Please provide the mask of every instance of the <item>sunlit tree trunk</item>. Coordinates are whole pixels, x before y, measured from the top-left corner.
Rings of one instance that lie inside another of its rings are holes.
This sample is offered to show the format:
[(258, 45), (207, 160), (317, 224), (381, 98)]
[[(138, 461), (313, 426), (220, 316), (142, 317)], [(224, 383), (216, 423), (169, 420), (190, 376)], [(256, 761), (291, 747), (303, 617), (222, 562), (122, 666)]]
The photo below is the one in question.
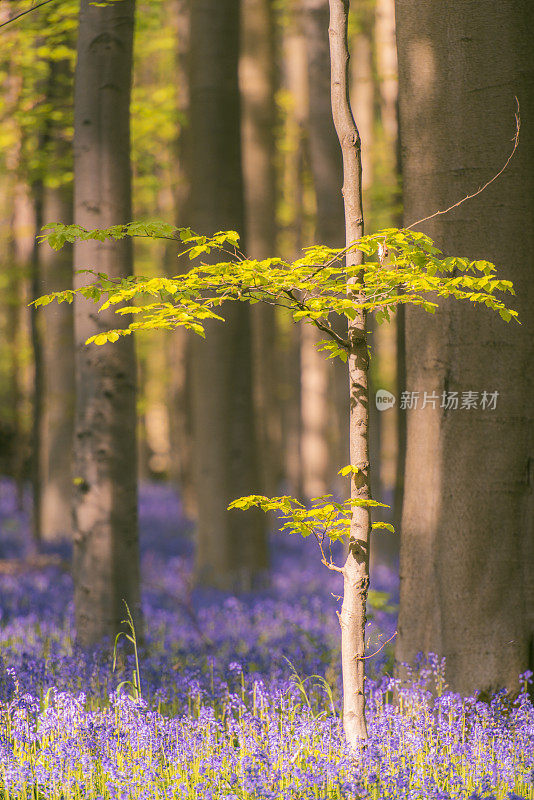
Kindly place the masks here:
[[(353, 34), (349, 39), (350, 59), (349, 67), (350, 81), (350, 101), (357, 123), (361, 146), (362, 174), (362, 192), (367, 201), (366, 209), (372, 208), (372, 198), (373, 172), (375, 156), (375, 80), (373, 58), (373, 27), (372, 4), (360, 3), (353, 6), (354, 17)], [(375, 377), (382, 367), (377, 344), (379, 330), (372, 316), (367, 322), (367, 334), (373, 361), (368, 377), (369, 383), (369, 445), (370, 461), (373, 466), (371, 478), (371, 491), (375, 498), (382, 499), (381, 464), (382, 419), (377, 411), (374, 399), (376, 388)]]
[(350, 95), (351, 103), (358, 120), (358, 129), (360, 133), (362, 145), (362, 185), (364, 193), (368, 191), (373, 183), (373, 151), (375, 123), (375, 81), (373, 59), (373, 19), (370, 13), (371, 9), (363, 3), (361, 8), (355, 7), (358, 29), (353, 35), (350, 42)]
[[(339, 617), (342, 639), (343, 707), (343, 724), (348, 743), (353, 746), (368, 736), (365, 714), (365, 645), (366, 603), (369, 581), (370, 512), (368, 508), (355, 506), (353, 510), (347, 559), (342, 569), (344, 582), (343, 606)], [(330, 10), (331, 95), (333, 119), (343, 155), (343, 190), (347, 247), (363, 236), (362, 177), (360, 137), (353, 118), (349, 102), (347, 28), (348, 24), (349, 0), (329, 0)], [(350, 407), (349, 425), (350, 435), (350, 463), (359, 469), (351, 478), (351, 498), (365, 500), (370, 498), (368, 424), (368, 360), (365, 312), (360, 312), (349, 324), (348, 336), (349, 344), (348, 362)], [(356, 266), (363, 263), (363, 254), (356, 250), (347, 254), (347, 266)], [(347, 288), (348, 297), (362, 298), (354, 285), (358, 279), (351, 278)]]
[[(534, 246), (534, 82), (534, 6), (523, 3), (466, 3), (450, 0), (438, 4), (415, 0), (397, 0), (400, 106), (406, 224), (448, 207), (479, 187), (500, 169), (509, 152), (517, 94), (523, 121), (518, 151), (502, 176), (476, 198), (419, 226), (446, 251), (495, 262), (502, 278), (513, 280), (516, 292), (512, 306), (517, 309), (523, 326), (505, 325), (490, 310), (469, 308), (466, 304), (445, 304), (435, 318), (407, 308), (407, 390), (420, 392), (419, 408), (408, 412), (408, 438), (401, 557), (401, 599), (397, 659), (410, 662), (419, 651), (433, 651), (447, 658), (446, 680), (454, 690), (462, 693), (506, 687), (517, 691), (517, 675), (532, 664), (534, 627), (534, 571), (532, 498), (534, 490), (534, 385), (534, 353), (532, 257)], [(459, 392), (459, 409), (443, 407), (441, 396)], [(461, 410), (463, 392), (474, 392), (475, 408)], [(484, 404), (483, 393), (498, 392), (496, 408)], [(437, 395), (437, 402), (420, 409), (424, 393)]]
[[(192, 369), (196, 490), (198, 499), (197, 574), (200, 581), (228, 589), (248, 589), (261, 576), (267, 565), (267, 550), (264, 524), (259, 513), (247, 520), (237, 511), (227, 512), (228, 503), (238, 497), (258, 490), (259, 474), (253, 404), (251, 326), (249, 309), (245, 304), (235, 303), (224, 307), (225, 323), (209, 324), (206, 341), (194, 341)], [(191, 180), (190, 221), (193, 228), (202, 232), (233, 229), (243, 234), (244, 224), (238, 73), (240, 6), (239, 0), (195, 0), (191, 7), (190, 110), (191, 138)]]
[[(261, 259), (272, 256), (276, 249), (276, 160), (275, 137), (276, 115), (275, 107), (276, 77), (274, 14), (272, 0), (244, 0), (242, 18), (242, 42), (239, 69), (242, 103), (243, 168), (244, 172), (247, 253), (249, 257)], [(260, 462), (260, 474), (263, 493), (275, 494), (281, 479), (278, 380), (276, 369), (276, 317), (274, 308), (259, 303), (251, 309), (253, 344), (255, 402), (257, 414), (261, 457)]]
[[(314, 327), (304, 324), (301, 328), (302, 422), (302, 442), (301, 447), (304, 494), (309, 497), (323, 494), (333, 489), (344, 490), (337, 478), (337, 470), (348, 461), (348, 403), (346, 391), (346, 371), (341, 361), (326, 360), (316, 347), (323, 335)], [(309, 101), (308, 124), (310, 164), (316, 200), (315, 242), (334, 247), (341, 247), (344, 240), (344, 219), (341, 189), (342, 179), (342, 164), (340, 151), (332, 119), (330, 95), (330, 69), (328, 31), (329, 9), (327, 0), (302, 0), (302, 19), (306, 45)]]
[[(99, 347), (83, 345), (87, 338), (102, 330), (122, 324), (121, 318), (109, 312), (98, 314), (94, 304), (77, 297), (75, 309), (76, 375), (77, 390), (74, 459), (75, 500), (74, 505), (74, 574), (77, 635), (82, 645), (90, 645), (116, 633), (124, 616), (124, 599), (137, 620), (139, 612), (139, 565), (137, 515), (136, 413), (135, 404), (135, 357), (132, 337), (123, 337), (117, 342)], [(94, 6), (87, 0), (81, 0), (75, 91), (75, 223), (88, 228), (101, 228), (128, 221), (131, 217), (129, 106), (131, 81), (134, 4), (131, 0), (121, 0), (105, 7)], [(82, 242), (75, 245), (75, 269), (91, 268), (117, 278), (126, 277), (132, 273), (131, 239), (114, 242)], [(92, 280), (86, 275), (75, 275), (75, 287)]]
[[(281, 187), (279, 248), (281, 253), (289, 258), (299, 258), (307, 233), (306, 204), (307, 196), (305, 178), (307, 159), (306, 127), (308, 111), (308, 90), (306, 45), (298, 8), (289, 14), (283, 30), (282, 55), (282, 98), (281, 107), (284, 117), (284, 130), (281, 145), (283, 160)], [(302, 443), (301, 394), (301, 344), (300, 327), (294, 324), (290, 315), (285, 314), (280, 317), (279, 329), (282, 353), (281, 386), (281, 421), (285, 479), (289, 492), (299, 496), (303, 493), (301, 447)]]
[(375, 35), (376, 65), (379, 89), (380, 114), (383, 130), (389, 144), (395, 146), (398, 134), (398, 115), (397, 111), (398, 95), (398, 74), (396, 44), (395, 11), (395, 0), (376, 0), (375, 17)]

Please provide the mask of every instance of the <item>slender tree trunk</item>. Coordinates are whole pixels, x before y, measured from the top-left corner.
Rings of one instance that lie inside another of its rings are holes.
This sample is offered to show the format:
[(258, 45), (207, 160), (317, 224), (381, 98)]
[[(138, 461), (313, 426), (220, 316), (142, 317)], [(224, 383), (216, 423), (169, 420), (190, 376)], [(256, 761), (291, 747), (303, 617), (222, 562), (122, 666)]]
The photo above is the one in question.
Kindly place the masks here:
[(25, 482), (28, 478), (28, 467), (31, 457), (30, 439), (27, 421), (32, 415), (31, 400), (33, 391), (31, 370), (25, 362), (23, 354), (29, 343), (30, 323), (28, 306), (30, 295), (27, 277), (30, 273), (35, 231), (34, 207), (24, 185), (18, 182), (14, 187), (13, 206), (10, 226), (12, 233), (10, 252), (13, 273), (12, 280), (14, 301), (15, 305), (11, 307), (10, 322), (10, 332), (12, 347), (11, 369), (13, 377), (15, 409), (15, 448), (13, 464), (14, 476), (16, 481), (18, 506), (21, 511), (23, 506)]
[[(407, 390), (420, 392), (419, 408), (408, 412), (408, 438), (401, 557), (401, 595), (397, 660), (410, 662), (420, 650), (447, 657), (446, 678), (452, 689), (462, 693), (506, 688), (517, 691), (517, 675), (531, 665), (534, 630), (534, 562), (532, 520), (534, 433), (534, 340), (532, 258), (534, 247), (534, 57), (534, 6), (523, 2), (468, 3), (452, 0), (433, 5), (423, 0), (397, 0), (400, 106), (406, 224), (447, 207), (479, 187), (501, 167), (509, 150), (517, 94), (523, 121), (518, 151), (502, 176), (476, 198), (419, 226), (446, 251), (495, 262), (502, 278), (513, 280), (516, 292), (513, 302), (523, 326), (506, 325), (490, 311), (447, 302), (434, 318), (407, 308)], [(441, 397), (459, 392), (459, 409), (442, 407)], [(498, 392), (496, 408), (483, 407), (483, 392)], [(461, 409), (463, 392), (473, 392), (477, 408)], [(436, 393), (439, 402), (421, 409), (423, 393)]]
[[(72, 454), (75, 394), (73, 308), (67, 303), (59, 305), (55, 303), (41, 309), (42, 404), (39, 458), (40, 474), (38, 527), (42, 541), (52, 541), (72, 536)], [(73, 210), (72, 181), (64, 174), (71, 171), (72, 149), (63, 129), (52, 119), (49, 124), (44, 181), (41, 195), (42, 217), (44, 224), (58, 221), (68, 225), (72, 222)], [(64, 289), (72, 285), (72, 247), (65, 247), (57, 253), (45, 244), (36, 246), (39, 287), (36, 295)], [(61, 113), (70, 102), (73, 80), (69, 62), (49, 62), (49, 74), (46, 98), (56, 113)], [(56, 172), (55, 178), (59, 185), (50, 180), (52, 173), (52, 164)], [(66, 39), (65, 46), (73, 44)]]
[[(15, 479), (17, 486), (22, 482), (21, 469), (25, 448), (22, 433), (21, 406), (22, 395), (21, 376), (21, 307), (23, 303), (21, 297), (21, 265), (17, 264), (14, 249), (12, 226), (6, 238), (6, 255), (2, 265), (2, 280), (4, 287), (4, 312), (2, 316), (2, 339), (5, 350), (5, 369), (1, 386), (2, 406), (2, 421), (0, 426), (2, 438), (1, 467), (2, 473)], [(2, 192), (2, 214), (9, 219), (13, 203), (13, 187), (7, 183)]]
[[(370, 514), (367, 507), (354, 507), (353, 511), (348, 555), (343, 568), (344, 592), (340, 621), (342, 638), (343, 704), (343, 725), (348, 742), (352, 747), (360, 740), (367, 738), (364, 686), (366, 603), (369, 581)], [(363, 216), (361, 178), (361, 155), (360, 138), (351, 111), (348, 90), (348, 63), (347, 33), (349, 0), (330, 0), (330, 40), (332, 113), (343, 156), (343, 190), (347, 247), (363, 236)], [(358, 467), (358, 472), (351, 477), (351, 498), (356, 499), (370, 499), (368, 427), (368, 361), (365, 312), (361, 312), (350, 322), (348, 331), (350, 346), (348, 361), (350, 404), (350, 450), (351, 464)], [(347, 255), (347, 266), (363, 264), (363, 253), (354, 250)], [(348, 297), (361, 298), (361, 293), (353, 287), (357, 279), (351, 279), (347, 288)]]
[[(43, 541), (52, 541), (63, 538), (70, 538), (72, 531), (72, 453), (75, 395), (74, 368), (73, 307), (67, 303), (60, 305), (54, 304), (42, 309), (43, 335), (42, 345), (43, 397), (41, 447), (40, 533)], [(40, 249), (39, 257), (44, 291), (49, 292), (65, 289), (72, 282), (72, 249), (67, 247), (56, 253), (44, 244)], [(72, 186), (64, 186), (56, 188), (45, 187), (43, 201), (43, 218), (45, 222), (58, 221), (68, 224), (72, 221)]]
[[(32, 498), (32, 532), (35, 543), (39, 543), (42, 537), (41, 526), (41, 489), (43, 484), (42, 465), (43, 400), (44, 395), (42, 310), (34, 305), (30, 309), (30, 323), (33, 364), (32, 421), (31, 442), (31, 476)], [(40, 276), (39, 246), (36, 238), (34, 238), (31, 266), (30, 291), (32, 299), (38, 297), (42, 294), (42, 283)], [(32, 185), (32, 198), (34, 207), (35, 227), (35, 234), (41, 230), (43, 223), (43, 181), (40, 176)], [(40, 140), (40, 148), (45, 148), (47, 144), (46, 137), (42, 136)]]
[[(242, 18), (242, 41), (239, 71), (243, 111), (242, 116), (243, 162), (245, 196), (247, 252), (250, 258), (268, 258), (276, 249), (277, 226), (276, 221), (276, 156), (275, 139), (276, 111), (275, 106), (276, 72), (274, 16), (272, 0), (244, 0)], [(262, 303), (251, 308), (254, 372), (254, 389), (261, 457), (260, 468), (262, 491), (269, 495), (276, 494), (281, 478), (280, 466), (281, 435), (278, 422), (279, 418), (278, 380), (276, 369), (276, 310)]]
[[(261, 512), (246, 520), (238, 511), (227, 512), (227, 506), (235, 498), (256, 491), (259, 483), (252, 383), (252, 352), (250, 310), (244, 303), (227, 304), (222, 312), (227, 322), (209, 325), (206, 341), (195, 341), (193, 347), (193, 377), (195, 471), (198, 502), (197, 573), (200, 581), (231, 590), (248, 589), (263, 574), (267, 564), (267, 542)], [(191, 191), (190, 212), (192, 228), (202, 232), (232, 229), (244, 234), (244, 223), (238, 78), (240, 0), (195, 0), (191, 8), (191, 65), (190, 98), (191, 120)]]
[[(94, 303), (78, 298), (75, 307), (76, 371), (77, 393), (75, 429), (74, 574), (77, 635), (82, 645), (90, 645), (116, 633), (124, 616), (124, 599), (136, 620), (139, 614), (139, 554), (138, 550), (135, 379), (136, 370), (132, 337), (123, 337), (117, 342), (99, 347), (83, 345), (87, 338), (102, 330), (121, 324), (121, 318), (109, 312), (98, 314)], [(75, 91), (75, 223), (88, 228), (103, 228), (128, 221), (131, 217), (129, 106), (131, 81), (134, 8), (133, 0), (121, 0), (105, 7), (96, 7), (87, 0), (81, 0)], [(132, 273), (131, 239), (116, 242), (82, 242), (75, 245), (75, 269), (91, 268), (121, 279)], [(75, 287), (91, 280), (87, 275), (75, 275)]]

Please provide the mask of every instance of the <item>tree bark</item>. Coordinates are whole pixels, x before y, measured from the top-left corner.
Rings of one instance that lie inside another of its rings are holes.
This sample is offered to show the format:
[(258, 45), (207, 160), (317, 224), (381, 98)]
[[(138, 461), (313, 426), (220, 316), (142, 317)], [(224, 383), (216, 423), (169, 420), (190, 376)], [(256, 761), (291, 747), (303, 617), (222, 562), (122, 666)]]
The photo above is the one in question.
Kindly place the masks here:
[(26, 421), (30, 416), (31, 412), (30, 408), (33, 388), (31, 370), (25, 362), (24, 353), (29, 344), (30, 315), (28, 305), (30, 301), (28, 281), (23, 279), (23, 275), (29, 273), (31, 262), (35, 232), (34, 208), (25, 185), (17, 182), (14, 186), (10, 227), (12, 234), (9, 251), (13, 273), (11, 277), (12, 303), (9, 314), (11, 359), (10, 369), (13, 382), (14, 423), (15, 451), (13, 455), (13, 472), (17, 487), (17, 501), (19, 510), (23, 510), (25, 483), (28, 477), (28, 466), (30, 459), (30, 438)]
[[(308, 89), (306, 47), (301, 17), (292, 11), (283, 30), (283, 45), (282, 107), (285, 112), (282, 149), (284, 153), (281, 182), (280, 223), (279, 250), (288, 258), (298, 258), (305, 239), (306, 217), (306, 183), (305, 178), (306, 156), (306, 122), (308, 114)], [(279, 332), (282, 353), (281, 384), (281, 421), (284, 464), (284, 475), (288, 492), (299, 497), (303, 495), (301, 446), (302, 442), (301, 395), (301, 349), (300, 326), (294, 324), (290, 315), (282, 313), (280, 317)]]
[[(477, 408), (456, 410), (430, 406), (408, 412), (408, 437), (401, 556), (401, 599), (397, 660), (411, 662), (418, 651), (433, 652), (446, 657), (446, 680), (459, 693), (518, 687), (517, 675), (532, 664), (534, 628), (534, 565), (532, 517), (534, 432), (533, 386), (534, 300), (531, 263), (534, 246), (534, 60), (533, 56), (534, 8), (528, 2), (465, 2), (446, 0), (438, 5), (421, 0), (397, 0), (400, 107), (406, 224), (445, 208), (479, 187), (501, 167), (509, 152), (516, 94), (521, 106), (522, 124), (519, 148), (503, 175), (477, 197), (419, 226), (447, 253), (494, 261), (502, 278), (513, 280), (517, 296), (512, 300), (523, 326), (506, 325), (491, 311), (445, 302), (435, 318), (410, 308), (406, 309), (407, 391), (445, 393), (477, 391)], [(499, 392), (495, 410), (481, 408), (482, 392)]]
[(373, 56), (373, 20), (369, 9), (364, 6), (358, 15), (359, 22), (358, 31), (353, 35), (351, 43), (351, 86), (350, 93), (351, 105), (358, 120), (358, 124), (362, 145), (362, 189), (366, 194), (373, 185), (373, 171), (374, 163), (373, 143), (375, 128), (375, 86)]
[[(32, 533), (34, 542), (37, 546), (41, 540), (41, 489), (43, 484), (42, 465), (43, 403), (44, 392), (42, 310), (33, 304), (30, 308), (30, 323), (33, 370), (31, 450), (32, 524)], [(31, 262), (30, 292), (32, 298), (40, 297), (42, 286), (40, 278), (39, 247), (36, 237), (37, 232), (41, 230), (43, 223), (43, 181), (41, 175), (31, 184), (31, 191), (34, 210), (35, 232)], [(47, 136), (39, 136), (39, 150), (44, 149), (47, 144)]]
[[(238, 511), (227, 512), (227, 505), (237, 497), (257, 491), (259, 483), (258, 458), (253, 408), (251, 328), (249, 309), (244, 303), (226, 304), (223, 312), (226, 322), (207, 325), (206, 341), (195, 340), (193, 346), (192, 382), (194, 419), (193, 425), (195, 469), (198, 504), (197, 556), (196, 567), (199, 580), (228, 590), (248, 589), (262, 576), (267, 565), (266, 534), (261, 512), (246, 520)], [(201, 232), (233, 229), (244, 234), (243, 184), (241, 160), (240, 113), (238, 71), (240, 0), (195, 0), (191, 7), (190, 107), (191, 113), (191, 183), (190, 216), (192, 228)]]
[[(367, 738), (365, 711), (365, 643), (366, 603), (369, 581), (370, 514), (368, 508), (355, 506), (353, 510), (348, 553), (343, 569), (344, 585), (343, 606), (339, 617), (342, 636), (343, 712), (344, 729), (349, 745), (354, 746), (360, 741)], [(330, 35), (332, 113), (343, 156), (343, 190), (347, 247), (363, 236), (362, 176), (360, 137), (351, 111), (348, 90), (348, 57), (347, 35), (349, 0), (330, 0)], [(349, 423), (351, 464), (359, 468), (351, 478), (351, 498), (356, 499), (370, 499), (368, 424), (368, 360), (365, 312), (360, 312), (349, 324), (349, 354), (348, 358), (350, 409)], [(347, 254), (347, 266), (363, 264), (363, 254), (357, 250)], [(354, 285), (357, 279), (350, 279), (347, 289), (348, 296), (359, 300), (363, 296)]]
[[(72, 455), (75, 395), (73, 309), (71, 305), (55, 303), (41, 309), (42, 404), (39, 461), (40, 462), (39, 515), (38, 525), (41, 539), (48, 542), (72, 537)], [(51, 120), (41, 200), (41, 211), (44, 224), (59, 221), (65, 224), (72, 224), (73, 210), (72, 181), (65, 173), (71, 169), (72, 148), (60, 124)], [(72, 285), (72, 249), (69, 245), (56, 252), (44, 243), (37, 248), (39, 288), (36, 295), (62, 290)], [(49, 63), (49, 75), (46, 99), (57, 113), (65, 112), (65, 108), (70, 102), (73, 80), (69, 61)], [(65, 37), (64, 46), (73, 46)]]
[[(139, 563), (137, 517), (137, 498), (135, 358), (132, 337), (121, 337), (117, 342), (99, 347), (83, 345), (89, 336), (120, 324), (122, 319), (109, 311), (99, 314), (92, 302), (77, 297), (75, 307), (76, 375), (77, 393), (75, 429), (74, 574), (77, 636), (82, 645), (92, 645), (116, 633), (124, 616), (123, 600), (127, 601), (135, 621), (139, 619)], [(88, 228), (101, 228), (127, 222), (131, 217), (129, 106), (131, 81), (134, 5), (133, 0), (122, 0), (105, 7), (94, 6), (87, 0), (81, 0), (75, 92), (75, 223)], [(92, 268), (117, 278), (132, 274), (132, 252), (131, 239), (115, 242), (82, 242), (75, 245), (75, 269)], [(76, 288), (92, 279), (86, 275), (74, 275)]]
[[(242, 42), (239, 69), (243, 113), (242, 118), (243, 158), (247, 252), (249, 257), (260, 259), (271, 257), (276, 250), (277, 229), (276, 220), (276, 151), (275, 140), (276, 118), (275, 99), (276, 89), (275, 24), (272, 0), (244, 0), (242, 18)], [(251, 309), (251, 317), (253, 341), (254, 395), (261, 455), (260, 472), (262, 492), (268, 495), (276, 494), (282, 477), (280, 466), (281, 441), (278, 378), (276, 367), (276, 310), (263, 304), (258, 304)]]
[[(348, 456), (348, 403), (346, 389), (346, 369), (341, 361), (325, 359), (315, 346), (324, 337), (315, 327), (306, 325), (301, 328), (302, 369), (302, 465), (304, 494), (309, 497), (320, 495), (330, 491), (343, 492), (345, 487), (336, 472), (346, 463)], [(302, 16), (308, 66), (308, 87), (309, 101), (308, 124), (310, 163), (316, 201), (315, 242), (333, 247), (342, 247), (345, 234), (342, 189), (342, 159), (332, 119), (330, 92), (330, 68), (328, 30), (329, 11), (328, 0), (302, 0)], [(346, 334), (341, 323), (339, 333)]]
[[(72, 306), (66, 303), (61, 305), (54, 304), (42, 309), (43, 334), (42, 349), (43, 396), (41, 446), (40, 529), (40, 536), (43, 541), (52, 541), (72, 537), (72, 453), (75, 397), (74, 370), (73, 311)], [(40, 293), (62, 290), (72, 283), (72, 249), (67, 247), (56, 253), (43, 244), (39, 254), (42, 282)], [(70, 185), (56, 188), (45, 187), (43, 201), (43, 218), (44, 222), (59, 221), (68, 224), (72, 221), (72, 189)]]
[[(380, 447), (381, 455), (381, 486), (380, 495), (373, 490), (373, 496), (393, 505), (391, 511), (383, 515), (394, 524), (395, 533), (384, 531), (373, 542), (373, 561), (387, 564), (393, 569), (398, 569), (404, 470), (405, 436), (405, 412), (399, 409), (401, 391), (405, 389), (404, 380), (404, 305), (397, 306), (393, 322), (377, 326), (375, 347), (380, 365), (380, 374), (387, 382), (381, 386), (394, 392), (397, 399), (395, 406), (379, 416), (381, 425)], [(374, 43), (377, 89), (380, 111), (380, 124), (378, 128), (378, 140), (374, 146), (380, 148), (379, 161), (381, 172), (386, 171), (386, 189), (390, 194), (389, 203), (380, 215), (379, 227), (402, 226), (402, 216), (398, 193), (400, 169), (398, 137), (398, 75), (395, 30), (395, 0), (377, 0), (374, 12)], [(374, 468), (375, 461), (370, 458)]]
[[(169, 464), (169, 476), (172, 483), (178, 487), (186, 516), (194, 520), (197, 515), (197, 502), (194, 478), (192, 435), (191, 368), (192, 338), (186, 330), (178, 328), (166, 335), (166, 345), (169, 381), (168, 390), (170, 453)], [(190, 145), (189, 104), (190, 10), (191, 3), (187, 0), (174, 0), (172, 6), (174, 27), (176, 34), (175, 67), (175, 79), (177, 86), (177, 106), (182, 118), (174, 150), (175, 179), (174, 192), (174, 213), (177, 227), (189, 224), (188, 204), (190, 193)], [(188, 268), (188, 259), (177, 260), (175, 246), (170, 242), (165, 254), (166, 271), (171, 277)]]

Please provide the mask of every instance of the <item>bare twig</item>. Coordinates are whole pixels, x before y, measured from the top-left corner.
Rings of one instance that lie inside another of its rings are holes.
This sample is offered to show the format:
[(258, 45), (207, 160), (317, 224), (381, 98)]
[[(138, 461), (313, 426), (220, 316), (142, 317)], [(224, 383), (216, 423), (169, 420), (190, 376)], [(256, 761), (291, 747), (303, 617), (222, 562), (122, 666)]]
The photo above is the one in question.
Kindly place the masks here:
[[(311, 321), (317, 328), (334, 340), (343, 348), (347, 350), (349, 349), (349, 342), (338, 335), (335, 331), (325, 324), (315, 319)], [(292, 290), (284, 290), (284, 292), (302, 311), (309, 312), (309, 308), (297, 298)]]
[(12, 17), (6, 21), (0, 24), (0, 28), (5, 26), (25, 15), (47, 4), (53, 0), (42, 0), (44, 1), (31, 7), (31, 8), (24, 11)]
[(369, 659), (375, 656), (397, 635), (397, 631), (395, 631), (393, 635), (385, 642), (383, 644), (380, 648), (373, 653), (369, 655), (365, 656), (357, 656), (362, 660), (364, 660)]
[(329, 562), (324, 558), (323, 557), (322, 562), (326, 567), (332, 571), (335, 571), (339, 573), (344, 575), (344, 569), (330, 562)]
[(446, 209), (438, 211), (409, 225), (404, 229), (409, 230), (422, 223), (441, 215), (448, 213), (468, 200), (472, 199), (480, 194), (499, 177), (506, 169), (513, 157), (517, 149), (519, 141), (519, 135), (521, 122), (520, 115), (520, 108), (518, 99), (516, 96), (517, 111), (515, 112), (516, 130), (513, 141), (513, 148), (508, 158), (502, 168), (489, 180), (481, 187), (471, 194), (467, 195)]

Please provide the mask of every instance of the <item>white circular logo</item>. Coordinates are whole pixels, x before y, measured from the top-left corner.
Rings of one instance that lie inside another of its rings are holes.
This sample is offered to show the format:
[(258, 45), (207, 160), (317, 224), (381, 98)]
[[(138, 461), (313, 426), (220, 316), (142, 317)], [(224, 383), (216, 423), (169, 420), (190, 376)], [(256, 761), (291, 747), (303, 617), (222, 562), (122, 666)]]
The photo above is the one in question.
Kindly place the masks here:
[(388, 391), (383, 389), (379, 389), (376, 393), (375, 398), (376, 407), (379, 411), (383, 411), (389, 408), (393, 407), (396, 401), (395, 395)]

